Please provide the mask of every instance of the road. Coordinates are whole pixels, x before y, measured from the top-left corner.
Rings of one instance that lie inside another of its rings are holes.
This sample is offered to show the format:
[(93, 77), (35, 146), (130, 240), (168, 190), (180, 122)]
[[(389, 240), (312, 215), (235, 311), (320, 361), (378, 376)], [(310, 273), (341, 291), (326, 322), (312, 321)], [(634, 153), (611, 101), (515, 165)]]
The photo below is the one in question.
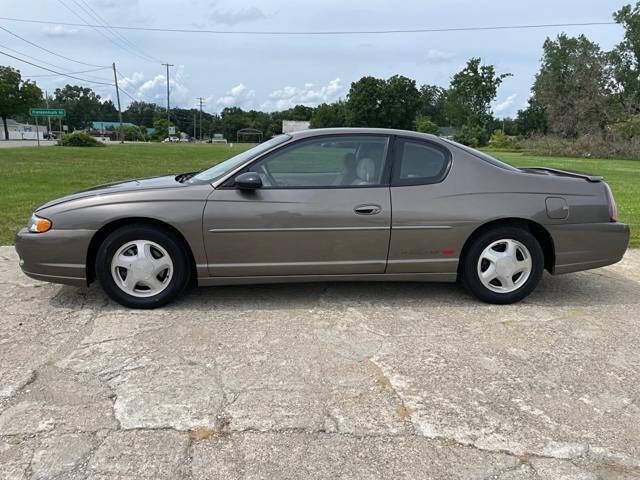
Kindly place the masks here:
[[(0, 140), (0, 149), (5, 148), (33, 147), (39, 146), (37, 140)], [(40, 147), (51, 146), (55, 146), (57, 142), (56, 140), (40, 140)]]
[(211, 288), (195, 290), (171, 306), (157, 311), (130, 311), (110, 302), (98, 287), (82, 289), (35, 282), (20, 274), (12, 247), (0, 247), (0, 479), (47, 478), (137, 479), (292, 478), (573, 479), (640, 479), (640, 250), (630, 251), (622, 263), (604, 269), (557, 277), (545, 276), (537, 292), (519, 305), (495, 306), (478, 303), (453, 284), (323, 284)]

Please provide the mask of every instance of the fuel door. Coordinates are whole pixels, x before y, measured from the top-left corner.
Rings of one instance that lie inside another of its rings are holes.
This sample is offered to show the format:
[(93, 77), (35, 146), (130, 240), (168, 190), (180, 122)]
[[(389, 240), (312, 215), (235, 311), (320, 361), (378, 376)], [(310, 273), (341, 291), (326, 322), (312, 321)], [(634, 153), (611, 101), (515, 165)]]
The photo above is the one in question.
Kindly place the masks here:
[(567, 202), (564, 198), (560, 197), (546, 197), (546, 206), (547, 216), (551, 219), (564, 219), (568, 218), (569, 214), (569, 207)]

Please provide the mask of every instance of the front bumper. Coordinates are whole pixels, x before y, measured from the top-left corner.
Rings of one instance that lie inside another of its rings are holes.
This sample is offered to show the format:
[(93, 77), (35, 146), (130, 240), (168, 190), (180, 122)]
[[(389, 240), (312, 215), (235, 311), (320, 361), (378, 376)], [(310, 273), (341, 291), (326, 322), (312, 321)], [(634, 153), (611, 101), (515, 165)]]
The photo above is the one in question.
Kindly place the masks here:
[(59, 283), (77, 286), (87, 286), (86, 269), (86, 259), (89, 245), (95, 231), (91, 230), (59, 230), (53, 229), (44, 233), (31, 233), (25, 227), (16, 236), (15, 247), (20, 259), (20, 267), (26, 275), (37, 280)]
[(617, 222), (559, 225), (548, 227), (554, 242), (556, 260), (553, 274), (559, 274), (568, 273), (611, 265), (620, 261), (628, 248), (630, 234), (629, 225)]

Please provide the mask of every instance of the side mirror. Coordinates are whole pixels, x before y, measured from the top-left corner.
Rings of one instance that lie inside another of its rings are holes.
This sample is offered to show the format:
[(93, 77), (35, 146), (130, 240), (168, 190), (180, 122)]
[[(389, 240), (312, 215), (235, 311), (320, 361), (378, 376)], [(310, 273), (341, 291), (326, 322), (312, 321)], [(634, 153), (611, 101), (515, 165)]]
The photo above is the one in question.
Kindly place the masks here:
[(235, 184), (239, 189), (246, 190), (253, 190), (258, 189), (262, 187), (262, 181), (258, 173), (254, 172), (246, 172), (239, 175), (235, 178)]

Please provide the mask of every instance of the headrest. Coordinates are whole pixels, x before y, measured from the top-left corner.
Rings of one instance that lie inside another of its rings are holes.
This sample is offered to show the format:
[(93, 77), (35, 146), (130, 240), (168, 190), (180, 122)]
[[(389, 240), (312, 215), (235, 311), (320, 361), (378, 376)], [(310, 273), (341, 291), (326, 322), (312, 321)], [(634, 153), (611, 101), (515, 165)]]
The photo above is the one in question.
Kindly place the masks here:
[(373, 183), (376, 172), (376, 167), (375, 163), (372, 159), (368, 158), (361, 158), (358, 163), (356, 170), (356, 174), (359, 179), (363, 180), (368, 183)]

